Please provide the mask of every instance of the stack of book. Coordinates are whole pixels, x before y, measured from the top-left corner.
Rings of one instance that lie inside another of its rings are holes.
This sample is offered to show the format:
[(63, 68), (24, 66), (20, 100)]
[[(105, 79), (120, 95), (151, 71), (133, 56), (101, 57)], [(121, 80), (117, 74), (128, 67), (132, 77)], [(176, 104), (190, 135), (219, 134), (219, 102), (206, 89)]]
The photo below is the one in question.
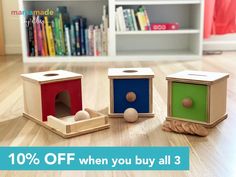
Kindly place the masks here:
[(26, 24), (28, 55), (29, 56), (106, 56), (108, 53), (108, 18), (107, 13), (106, 6), (103, 7), (103, 11), (102, 22), (100, 26), (90, 25), (87, 24), (87, 19), (81, 16), (76, 16), (71, 19), (67, 11), (67, 7), (57, 7), (55, 16), (34, 16), (30, 15), (26, 17), (27, 26)]
[(144, 6), (139, 6), (137, 10), (131, 9), (123, 9), (123, 7), (121, 6), (116, 8), (116, 31), (137, 31), (141, 30), (142, 31), (151, 30), (150, 20), (149, 19), (147, 11)]

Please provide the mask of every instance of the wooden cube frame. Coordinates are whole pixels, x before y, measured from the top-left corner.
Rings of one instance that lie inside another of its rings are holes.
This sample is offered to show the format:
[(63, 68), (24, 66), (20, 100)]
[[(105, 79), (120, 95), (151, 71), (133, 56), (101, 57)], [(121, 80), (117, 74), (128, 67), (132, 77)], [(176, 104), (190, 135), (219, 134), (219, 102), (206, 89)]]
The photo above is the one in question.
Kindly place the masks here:
[[(64, 138), (68, 138), (105, 129), (110, 127), (108, 121), (108, 117), (100, 113), (87, 108), (86, 110), (90, 115), (91, 119), (74, 122), (74, 114), (82, 109), (82, 82), (81, 84), (82, 75), (79, 74), (61, 70), (55, 70), (57, 71), (37, 72), (39, 73), (22, 74), (23, 81), (24, 99), (24, 111), (23, 116), (33, 121), (59, 135)], [(55, 102), (56, 96), (64, 91), (68, 92), (70, 98), (70, 102), (63, 96), (62, 100), (66, 105), (70, 105), (70, 112), (71, 116), (60, 117), (60, 118), (55, 117)]]
[[(75, 114), (78, 111), (82, 110), (82, 76), (83, 75), (67, 71), (59, 70), (54, 71), (38, 72), (36, 73), (22, 74), (23, 81), (24, 99), (24, 113), (32, 117), (41, 121), (47, 121), (47, 115), (51, 115), (55, 116), (55, 104), (56, 96), (61, 93), (66, 92), (70, 97), (70, 102), (69, 102), (71, 110), (71, 115)], [(66, 103), (66, 100), (64, 99)]]
[[(229, 76), (229, 74), (225, 73), (208, 72), (202, 71), (184, 71), (178, 73), (167, 76), (166, 78), (168, 82), (168, 103), (167, 120), (177, 119), (180, 120), (186, 121), (203, 124), (207, 127), (213, 127), (217, 124), (223, 120), (227, 118), (226, 108), (227, 90), (227, 79)], [(182, 117), (174, 117), (172, 113), (172, 86), (174, 82), (180, 83), (193, 84), (197, 84), (207, 86), (207, 99), (206, 103), (207, 103), (206, 107), (207, 113), (207, 119), (205, 122), (187, 119), (186, 119)]]
[(114, 80), (131, 79), (148, 79), (149, 83), (149, 88), (148, 92), (149, 100), (149, 111), (146, 113), (138, 113), (139, 117), (154, 117), (153, 108), (153, 82), (154, 74), (151, 68), (110, 68), (108, 71), (108, 77), (110, 80), (110, 100), (109, 117), (123, 117), (123, 113), (115, 113), (114, 108)]

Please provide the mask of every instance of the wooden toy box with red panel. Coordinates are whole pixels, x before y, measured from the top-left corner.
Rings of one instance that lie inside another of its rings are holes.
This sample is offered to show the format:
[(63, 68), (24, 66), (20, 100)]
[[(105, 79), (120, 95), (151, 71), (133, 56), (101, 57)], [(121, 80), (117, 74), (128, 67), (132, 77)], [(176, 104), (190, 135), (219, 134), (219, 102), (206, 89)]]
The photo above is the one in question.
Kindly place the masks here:
[(62, 70), (55, 70), (57, 71), (38, 72), (36, 73), (22, 74), (23, 81), (24, 99), (24, 111), (23, 115), (28, 118), (43, 126), (60, 135), (65, 138), (67, 138), (108, 128), (109, 128), (108, 120), (107, 116), (101, 114), (89, 109), (89, 113), (91, 118), (87, 120), (75, 122), (74, 119), (74, 115), (79, 111), (83, 109), (82, 102), (82, 75), (80, 74)]

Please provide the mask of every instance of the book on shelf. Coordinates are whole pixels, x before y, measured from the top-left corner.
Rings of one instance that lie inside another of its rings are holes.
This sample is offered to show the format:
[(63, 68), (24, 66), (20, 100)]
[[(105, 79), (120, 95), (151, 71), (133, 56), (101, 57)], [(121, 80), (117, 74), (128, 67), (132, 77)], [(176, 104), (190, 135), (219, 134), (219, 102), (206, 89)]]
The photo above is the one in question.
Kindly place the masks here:
[(87, 27), (87, 20), (84, 18), (80, 18), (79, 20), (80, 24), (79, 22), (80, 31), (79, 29), (80, 33), (80, 37), (81, 49), (81, 55), (85, 56), (86, 54), (86, 50), (85, 35), (85, 31)]
[(59, 18), (57, 17), (55, 17), (51, 22), (52, 26), (54, 39), (55, 47), (56, 55), (62, 55), (62, 51), (60, 32)]
[(136, 10), (132, 9), (124, 9), (122, 8), (124, 7), (120, 6), (116, 8), (116, 16), (115, 14), (116, 22), (116, 30), (119, 31), (136, 31), (140, 30), (142, 31), (151, 30), (151, 26), (148, 14), (146, 8), (143, 6), (139, 6)]
[(69, 27), (65, 25), (65, 36), (66, 48), (66, 52), (68, 56), (71, 56), (72, 52), (71, 54), (71, 42), (70, 35), (70, 31)]
[(42, 30), (43, 43), (43, 47), (45, 54), (44, 56), (48, 56), (48, 49), (47, 44), (46, 33), (44, 24), (44, 20), (43, 18), (43, 23), (41, 24)]
[(89, 56), (94, 56), (94, 41), (93, 43), (94, 39), (94, 26), (92, 25), (90, 25), (88, 29), (88, 36), (89, 50), (88, 49), (89, 53)]
[(72, 56), (76, 56), (76, 44), (75, 33), (75, 29), (73, 24), (71, 24), (70, 27), (70, 31), (71, 45), (71, 54)]
[(99, 49), (100, 39), (100, 32), (98, 26), (95, 26), (93, 34), (94, 34), (94, 39), (93, 37), (94, 41), (94, 56), (100, 56), (100, 49), (99, 51), (100, 47)]
[(102, 38), (102, 56), (107, 56), (108, 54), (108, 15), (106, 6), (103, 6), (103, 12), (101, 28)]
[(119, 15), (118, 17), (118, 13), (116, 10), (115, 15), (115, 25), (116, 29), (115, 27), (116, 31), (122, 31), (120, 26)]
[(34, 50), (35, 56), (38, 56), (38, 46), (37, 33), (37, 29), (36, 18), (37, 17), (33, 16), (33, 23), (34, 21), (33, 25), (34, 37), (34, 42), (35, 46), (34, 44)]
[(63, 55), (62, 56), (66, 55), (66, 50), (65, 37), (64, 24), (65, 26), (69, 24), (70, 18), (68, 13), (67, 12), (67, 7), (63, 6), (59, 6), (61, 7), (57, 7), (56, 11), (57, 13), (58, 28), (59, 38), (59, 55)]
[(54, 41), (53, 35), (52, 28), (49, 24), (48, 20), (48, 16), (45, 16), (44, 19), (46, 34), (47, 41), (49, 54), (51, 56), (55, 56), (55, 52)]
[(136, 15), (138, 20), (139, 26), (141, 31), (145, 31), (146, 29), (146, 23), (147, 25), (146, 20), (144, 13), (142, 12), (137, 12)]
[(88, 29), (85, 29), (85, 44), (86, 52), (86, 56), (89, 56), (89, 48), (88, 35)]
[(53, 35), (52, 26), (49, 25), (48, 27), (49, 35), (47, 36), (49, 39), (49, 43), (51, 44), (50, 47), (51, 45), (50, 51), (51, 49), (51, 55), (49, 56), (55, 56), (56, 55), (55, 50), (54, 39)]
[(151, 30), (150, 22), (148, 14), (146, 8), (144, 6), (140, 6), (138, 11), (143, 13), (141, 14), (144, 16), (145, 20), (145, 30), (147, 27), (147, 30)]
[(128, 11), (127, 10), (129, 9), (124, 9), (123, 12), (125, 22), (125, 26), (127, 31), (131, 31), (132, 30), (131, 27), (128, 15)]
[(130, 22), (132, 27), (132, 31), (138, 31), (137, 23), (135, 17), (134, 13), (134, 9), (128, 9), (128, 11)]
[(58, 38), (57, 37), (57, 29), (56, 24), (57, 26), (56, 22), (57, 23), (55, 20), (55, 19), (51, 21), (51, 25), (53, 33), (53, 37), (54, 43), (55, 52), (59, 50), (58, 49), (57, 44), (58, 46), (57, 42)]
[(71, 18), (70, 17), (66, 6), (60, 6), (56, 8), (56, 12), (54, 16), (40, 16), (30, 15), (26, 17), (27, 23), (26, 27), (27, 47), (27, 55), (30, 56), (106, 56), (108, 53), (108, 21), (107, 8), (105, 5), (102, 10), (103, 11), (100, 25), (88, 24), (87, 18), (82, 16), (75, 16)]
[[(37, 32), (37, 36), (38, 48), (38, 55), (40, 56), (44, 56), (43, 44), (42, 33), (41, 27), (41, 23), (36, 23)], [(36, 19), (38, 21), (40, 21), (40, 17), (38, 15)]]
[(135, 31), (138, 31), (138, 27), (137, 22), (135, 16), (134, 9), (131, 9), (132, 22), (133, 22), (134, 27)]
[(117, 19), (115, 19), (119, 21), (120, 32), (121, 31), (128, 31), (127, 28), (124, 15), (124, 11), (122, 6), (121, 6), (116, 9), (117, 13)]
[(75, 19), (74, 18), (75, 33), (75, 40), (76, 46), (75, 51), (76, 49), (76, 55), (79, 56), (81, 55), (81, 51), (80, 36), (80, 31), (78, 30), (80, 30), (78, 18), (81, 18), (79, 17)]
[(27, 34), (27, 55), (30, 56), (35, 56), (35, 52), (34, 47), (35, 49), (34, 38), (34, 31), (33, 24), (32, 19), (33, 21), (33, 16), (31, 15), (29, 15), (26, 20), (27, 22), (26, 30)]
[(65, 55), (65, 45), (64, 36), (63, 23), (62, 18), (62, 14), (59, 14), (58, 20), (58, 24), (59, 36), (60, 47), (60, 51), (59, 55), (63, 55), (61, 56)]

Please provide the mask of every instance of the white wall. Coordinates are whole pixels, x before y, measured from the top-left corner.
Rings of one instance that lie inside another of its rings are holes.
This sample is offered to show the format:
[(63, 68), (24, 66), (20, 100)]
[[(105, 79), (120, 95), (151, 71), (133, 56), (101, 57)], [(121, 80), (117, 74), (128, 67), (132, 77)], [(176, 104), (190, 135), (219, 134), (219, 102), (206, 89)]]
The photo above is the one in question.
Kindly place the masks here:
[(212, 36), (208, 39), (204, 40), (204, 50), (227, 50), (225, 51), (230, 50), (228, 51), (232, 50), (236, 50), (236, 35), (234, 32), (233, 34), (229, 34), (223, 35)]
[(13, 10), (17, 10), (19, 9), (17, 0), (2, 0), (3, 14), (4, 27), (5, 37), (5, 46), (6, 54), (17, 54), (21, 53), (21, 46), (20, 23), (19, 16), (15, 16), (11, 15), (11, 11)]

